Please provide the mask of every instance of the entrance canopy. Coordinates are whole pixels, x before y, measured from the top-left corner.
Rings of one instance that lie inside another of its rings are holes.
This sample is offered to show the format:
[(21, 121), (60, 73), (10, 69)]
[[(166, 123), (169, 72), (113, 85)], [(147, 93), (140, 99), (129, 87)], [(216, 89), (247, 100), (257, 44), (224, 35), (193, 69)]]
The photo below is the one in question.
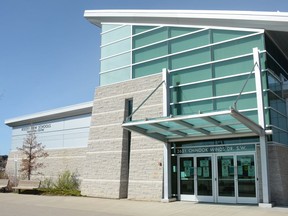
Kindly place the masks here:
[(167, 117), (137, 121), (124, 122), (122, 125), (125, 129), (136, 132), (155, 139), (165, 142), (170, 142), (190, 140), (200, 140), (217, 138), (232, 137), (236, 135), (239, 136), (244, 135), (242, 136), (264, 135), (264, 129), (253, 121), (232, 108), (228, 110), (213, 112), (210, 113)]

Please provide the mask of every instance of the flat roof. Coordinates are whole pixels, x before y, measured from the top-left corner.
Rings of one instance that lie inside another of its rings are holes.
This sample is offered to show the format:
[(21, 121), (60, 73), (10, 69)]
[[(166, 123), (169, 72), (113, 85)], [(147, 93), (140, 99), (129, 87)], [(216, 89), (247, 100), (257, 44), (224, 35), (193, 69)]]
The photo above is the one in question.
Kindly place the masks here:
[(80, 115), (92, 113), (93, 101), (89, 101), (91, 102), (87, 102), (59, 108), (41, 112), (36, 113), (28, 115), (21, 116), (5, 120), (5, 124), (11, 127), (14, 127), (27, 124), (38, 123), (43, 121), (54, 120), (56, 119), (68, 117)]
[(86, 10), (84, 13), (84, 17), (88, 19), (93, 24), (100, 27), (102, 22), (125, 23), (152, 24), (167, 24), (186, 25), (209, 26), (244, 28), (250, 28), (263, 29), (275, 31), (288, 31), (288, 12), (270, 12), (248, 11), (233, 11), (211, 10)]

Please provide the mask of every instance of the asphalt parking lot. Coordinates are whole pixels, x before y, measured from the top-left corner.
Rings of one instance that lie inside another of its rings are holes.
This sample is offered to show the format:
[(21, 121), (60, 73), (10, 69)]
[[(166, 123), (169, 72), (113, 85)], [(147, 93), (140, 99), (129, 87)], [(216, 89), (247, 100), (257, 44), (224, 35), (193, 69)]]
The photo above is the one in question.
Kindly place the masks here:
[(122, 200), (105, 199), (82, 197), (72, 197), (50, 196), (33, 195), (10, 193), (0, 193), (0, 216), (7, 216), (67, 216), (132, 216), (168, 216), (172, 215), (183, 216), (233, 216), (277, 216), (288, 215), (288, 208), (282, 207), (266, 208), (262, 208), (252, 205), (241, 205), (207, 204), (187, 202), (180, 202), (164, 203), (158, 202), (136, 201), (121, 199)]

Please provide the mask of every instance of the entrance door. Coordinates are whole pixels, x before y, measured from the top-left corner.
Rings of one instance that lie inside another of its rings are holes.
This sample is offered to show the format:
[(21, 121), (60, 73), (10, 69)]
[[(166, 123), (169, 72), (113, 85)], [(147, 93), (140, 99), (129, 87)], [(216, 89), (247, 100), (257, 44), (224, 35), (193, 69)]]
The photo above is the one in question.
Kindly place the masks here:
[(256, 174), (255, 165), (255, 160), (254, 155), (237, 155), (237, 181), (238, 185), (237, 190), (238, 188), (237, 195), (237, 202), (240, 203), (257, 203), (256, 184), (256, 177), (255, 172)]
[(195, 157), (181, 156), (178, 161), (180, 171), (178, 181), (179, 200), (192, 201), (214, 202), (225, 203), (257, 203), (256, 184), (255, 158), (253, 153), (244, 155), (232, 154), (214, 154), (207, 156), (192, 155)]
[(178, 189), (179, 192), (180, 190), (180, 200), (191, 201), (195, 201), (195, 179), (194, 162), (194, 158), (192, 157), (181, 157), (179, 162), (180, 164), (180, 181)]
[(205, 156), (203, 157), (197, 157), (196, 160), (196, 169), (197, 173), (196, 182), (196, 200), (198, 201), (213, 202), (214, 200), (213, 195), (214, 197), (213, 190), (213, 183), (212, 179), (213, 175), (212, 162), (212, 157), (210, 156)]
[(236, 203), (236, 175), (234, 167), (235, 167), (235, 163), (234, 156), (232, 155), (223, 156), (221, 155), (222, 156), (217, 156), (217, 169), (218, 173), (217, 190), (217, 202), (224, 203)]
[(254, 155), (217, 155), (217, 173), (218, 177), (216, 189), (217, 191), (217, 196), (216, 201), (222, 203), (257, 203), (256, 186), (255, 168)]
[(180, 179), (178, 188), (180, 192), (180, 200), (191, 201), (198, 201), (213, 202), (213, 185), (212, 178), (213, 174), (212, 163), (212, 158), (213, 157), (209, 156), (201, 157), (181, 157), (179, 161), (180, 167)]

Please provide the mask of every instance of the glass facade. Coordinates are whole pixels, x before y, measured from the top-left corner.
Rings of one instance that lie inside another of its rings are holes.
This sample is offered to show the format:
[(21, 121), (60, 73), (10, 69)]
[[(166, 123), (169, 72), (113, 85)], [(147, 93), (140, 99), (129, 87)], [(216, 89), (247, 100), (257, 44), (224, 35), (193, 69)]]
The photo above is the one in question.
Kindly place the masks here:
[(263, 31), (254, 31), (226, 29), (200, 28), (168, 26), (143, 26), (103, 24), (102, 33), (100, 85), (105, 85), (159, 73), (165, 68), (169, 69), (170, 85), (170, 109), (173, 116), (212, 112), (215, 111), (226, 110), (233, 106), (249, 75), (251, 75), (237, 103), (237, 108), (241, 113), (255, 122), (258, 122), (254, 71), (253, 48), (257, 47), (260, 52), (260, 59), (262, 70), (262, 81), (264, 100), (266, 124), (274, 131), (271, 140), (281, 143), (287, 143), (288, 139), (287, 132), (287, 124), (286, 103), (282, 94), (282, 82), (288, 77), (283, 65), (288, 65), (278, 47), (267, 37)]

